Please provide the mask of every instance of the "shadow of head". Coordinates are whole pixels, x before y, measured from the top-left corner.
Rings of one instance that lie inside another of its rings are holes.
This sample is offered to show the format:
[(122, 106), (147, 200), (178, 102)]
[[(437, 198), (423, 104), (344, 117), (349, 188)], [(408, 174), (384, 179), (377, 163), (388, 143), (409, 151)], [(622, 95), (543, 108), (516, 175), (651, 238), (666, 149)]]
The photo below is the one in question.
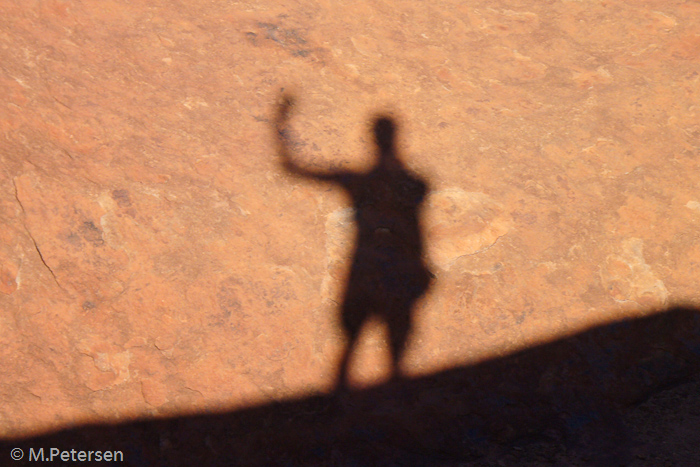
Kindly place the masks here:
[(373, 131), (375, 142), (382, 154), (392, 153), (394, 149), (394, 144), (396, 132), (396, 125), (392, 118), (385, 115), (377, 115), (373, 121)]

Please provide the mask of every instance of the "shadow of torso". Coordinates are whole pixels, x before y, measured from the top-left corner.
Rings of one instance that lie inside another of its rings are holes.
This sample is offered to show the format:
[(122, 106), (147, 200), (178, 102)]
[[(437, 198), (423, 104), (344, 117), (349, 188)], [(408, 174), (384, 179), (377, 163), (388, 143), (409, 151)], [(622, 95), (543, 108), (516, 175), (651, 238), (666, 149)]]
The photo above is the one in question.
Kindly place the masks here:
[(421, 179), (400, 167), (389, 169), (380, 167), (365, 175), (349, 174), (340, 178), (339, 182), (352, 198), (357, 229), (357, 238), (345, 296), (346, 301), (362, 303), (363, 309), (352, 309), (353, 314), (366, 315), (374, 313), (390, 320), (387, 324), (392, 327), (392, 318), (402, 319), (394, 314), (408, 314), (410, 305), (428, 289), (430, 274), (423, 260), (423, 248), (419, 220), (419, 208), (426, 194), (427, 186)]

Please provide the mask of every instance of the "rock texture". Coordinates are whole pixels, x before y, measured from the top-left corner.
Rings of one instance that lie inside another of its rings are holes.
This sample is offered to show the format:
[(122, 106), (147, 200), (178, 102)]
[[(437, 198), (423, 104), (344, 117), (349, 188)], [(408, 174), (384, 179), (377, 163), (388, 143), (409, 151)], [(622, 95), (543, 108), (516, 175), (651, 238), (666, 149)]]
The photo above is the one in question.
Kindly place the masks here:
[[(695, 281), (700, 271), (700, 123), (700, 4), (690, 1), (535, 2), (290, 1), (268, 2), (62, 1), (28, 2), (1, 0), (0, 5), (0, 366), (0, 437), (23, 436), (76, 424), (229, 409), (330, 390), (342, 350), (337, 303), (345, 278), (354, 235), (349, 201), (333, 187), (292, 178), (278, 165), (272, 117), (282, 92), (294, 92), (299, 102), (290, 122), (301, 162), (308, 166), (362, 169), (372, 162), (370, 120), (380, 110), (396, 118), (400, 153), (408, 167), (428, 180), (432, 191), (425, 202), (423, 225), (434, 284), (414, 313), (415, 329), (402, 365), (407, 375), (418, 376), (508, 353), (626, 317), (638, 317), (674, 303), (700, 304)], [(388, 367), (385, 329), (368, 326), (352, 363), (353, 380), (359, 387), (381, 382)]]

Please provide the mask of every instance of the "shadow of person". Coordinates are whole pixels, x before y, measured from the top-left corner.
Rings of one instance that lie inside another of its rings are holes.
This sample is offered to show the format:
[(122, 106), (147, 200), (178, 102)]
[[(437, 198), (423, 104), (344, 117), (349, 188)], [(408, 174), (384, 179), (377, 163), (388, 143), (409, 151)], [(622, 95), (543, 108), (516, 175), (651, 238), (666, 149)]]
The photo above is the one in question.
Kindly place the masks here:
[(373, 121), (373, 130), (377, 156), (374, 166), (366, 172), (313, 170), (299, 165), (291, 153), (292, 142), (287, 127), (293, 99), (285, 95), (277, 111), (276, 128), (279, 155), (285, 169), (296, 176), (334, 183), (344, 189), (350, 196), (353, 204), (357, 234), (350, 271), (341, 304), (342, 324), (348, 342), (338, 370), (336, 388), (343, 389), (348, 388), (348, 363), (362, 326), (372, 315), (381, 318), (388, 327), (392, 357), (392, 380), (400, 375), (399, 367), (412, 325), (412, 310), (416, 302), (429, 288), (431, 275), (423, 259), (423, 243), (419, 219), (419, 209), (428, 189), (426, 182), (406, 168), (395, 152), (396, 125), (390, 117), (378, 114)]

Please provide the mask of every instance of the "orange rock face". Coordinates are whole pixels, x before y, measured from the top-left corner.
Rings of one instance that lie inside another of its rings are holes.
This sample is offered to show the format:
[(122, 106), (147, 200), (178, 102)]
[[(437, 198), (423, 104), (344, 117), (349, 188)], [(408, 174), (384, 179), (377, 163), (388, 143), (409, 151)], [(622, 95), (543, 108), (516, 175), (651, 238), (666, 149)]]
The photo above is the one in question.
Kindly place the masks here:
[[(374, 160), (370, 120), (380, 111), (397, 122), (397, 151), (406, 166), (429, 182), (420, 218), (433, 283), (413, 311), (413, 326), (400, 367), (406, 375), (421, 375), (507, 353), (625, 317), (640, 316), (678, 302), (700, 304), (696, 283), (700, 267), (700, 116), (700, 5), (691, 1), (535, 2), (476, 1), (203, 2), (101, 1), (30, 3), (0, 0), (0, 338), (0, 437), (21, 436), (87, 421), (107, 421), (225, 409), (331, 390), (344, 347), (338, 309), (357, 232), (348, 197), (336, 186), (292, 178), (280, 165), (273, 118), (283, 92), (293, 92), (298, 99), (289, 123), (299, 164), (314, 169), (366, 170)], [(380, 320), (368, 322), (351, 357), (349, 376), (355, 386), (383, 382), (390, 367), (385, 325)]]

